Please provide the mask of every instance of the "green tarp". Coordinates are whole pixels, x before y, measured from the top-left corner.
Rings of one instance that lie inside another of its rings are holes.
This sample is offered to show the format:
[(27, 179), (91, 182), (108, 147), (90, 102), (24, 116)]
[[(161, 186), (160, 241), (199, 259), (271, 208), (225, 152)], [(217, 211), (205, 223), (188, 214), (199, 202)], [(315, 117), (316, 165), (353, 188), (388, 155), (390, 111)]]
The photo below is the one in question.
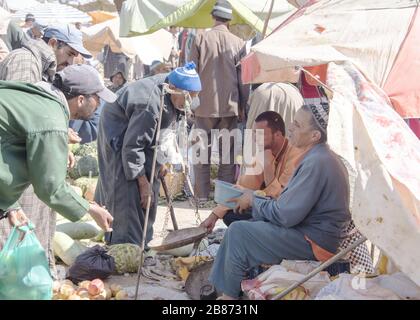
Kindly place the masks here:
[[(128, 0), (124, 2), (120, 15), (121, 19), (120, 30), (120, 36), (135, 36), (141, 34), (151, 33), (157, 30), (173, 25), (181, 27), (194, 28), (209, 28), (213, 26), (213, 21), (211, 16), (211, 12), (216, 0)], [(230, 25), (241, 24), (245, 24), (257, 31), (262, 32), (264, 25), (264, 19), (267, 15), (270, 6), (271, 0), (229, 0), (233, 8), (233, 18)], [(273, 19), (281, 17), (295, 9), (294, 7), (284, 0), (276, 0), (272, 16)], [(268, 32), (271, 31), (269, 27)]]

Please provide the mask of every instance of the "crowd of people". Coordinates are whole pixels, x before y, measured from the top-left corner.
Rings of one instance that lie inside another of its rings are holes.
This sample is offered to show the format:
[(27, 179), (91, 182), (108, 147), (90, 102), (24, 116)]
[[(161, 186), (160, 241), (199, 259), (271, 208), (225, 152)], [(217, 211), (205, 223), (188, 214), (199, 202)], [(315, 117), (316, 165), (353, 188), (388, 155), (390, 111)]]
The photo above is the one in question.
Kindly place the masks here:
[[(106, 234), (108, 244), (131, 243), (140, 245), (145, 221), (145, 210), (150, 196), (151, 203), (146, 242), (152, 239), (160, 186), (160, 179), (151, 180), (157, 128), (162, 106), (161, 129), (171, 128), (193, 106), (193, 129), (200, 130), (203, 142), (194, 157), (207, 159), (194, 165), (194, 194), (201, 203), (210, 199), (210, 168), (212, 149), (211, 137), (214, 130), (234, 131), (240, 127), (263, 132), (264, 160), (259, 174), (249, 174), (235, 163), (234, 136), (229, 137), (226, 155), (219, 149), (218, 179), (236, 185), (244, 190), (243, 196), (231, 200), (237, 207), (233, 210), (219, 204), (202, 224), (210, 232), (221, 218), (228, 227), (214, 263), (210, 279), (225, 300), (240, 298), (240, 284), (250, 269), (262, 264), (278, 264), (284, 259), (325, 261), (335, 254), (353, 227), (349, 205), (350, 185), (345, 165), (327, 146), (327, 130), (329, 110), (328, 98), (322, 88), (310, 84), (303, 73), (297, 83), (268, 83), (252, 88), (242, 83), (240, 61), (246, 54), (246, 43), (228, 30), (232, 16), (232, 8), (228, 1), (218, 0), (213, 9), (214, 27), (207, 31), (197, 32), (192, 38), (175, 30), (171, 59), (176, 59), (179, 66), (172, 68), (173, 64), (157, 63), (151, 66), (148, 76), (130, 82), (124, 67), (118, 67), (108, 73), (111, 83), (108, 89), (96, 68), (84, 63), (93, 56), (84, 47), (80, 31), (73, 25), (45, 26), (37, 24), (34, 16), (28, 15), (23, 28), (10, 24), (7, 36), (2, 39), (10, 52), (0, 56), (0, 209), (9, 218), (0, 222), (0, 247), (4, 244), (12, 227), (31, 221), (36, 225), (36, 234), (53, 263), (51, 244), (55, 229), (55, 211), (74, 222), (88, 212)], [(98, 143), (99, 178), (94, 201), (90, 203), (75, 193), (66, 182), (66, 170), (74, 164), (68, 143), (86, 143), (94, 140)], [(372, 271), (372, 262), (368, 256), (363, 258), (366, 273)], [(157, 162), (156, 175), (164, 176), (165, 166)], [(187, 62), (179, 49), (188, 42)]]

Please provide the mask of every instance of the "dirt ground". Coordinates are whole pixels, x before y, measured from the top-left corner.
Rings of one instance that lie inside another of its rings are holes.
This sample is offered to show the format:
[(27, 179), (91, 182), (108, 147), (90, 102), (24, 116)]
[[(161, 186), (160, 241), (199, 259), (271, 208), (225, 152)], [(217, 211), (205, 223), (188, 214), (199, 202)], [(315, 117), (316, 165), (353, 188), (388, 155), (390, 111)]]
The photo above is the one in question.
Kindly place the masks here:
[[(184, 283), (180, 281), (163, 280), (159, 282), (148, 279), (142, 276), (140, 283), (138, 297), (139, 300), (190, 300), (183, 288)], [(174, 210), (179, 229), (194, 227), (198, 225), (197, 218), (194, 207), (193, 209), (188, 201), (179, 201), (174, 203)], [(166, 229), (173, 230), (172, 223), (168, 212), (168, 208), (165, 204), (165, 200), (161, 200), (158, 208), (157, 215), (154, 226), (154, 238), (160, 238), (164, 236)], [(126, 274), (124, 275), (112, 276), (104, 282), (111, 284), (115, 283), (119, 284), (126, 290), (129, 295), (130, 299), (134, 299), (137, 280), (137, 274)], [(208, 217), (211, 212), (209, 208), (199, 209), (199, 214), (201, 221)], [(67, 268), (58, 265), (59, 272), (62, 278), (66, 272)], [(225, 227), (221, 219), (216, 225), (215, 229)]]
[[(157, 281), (151, 280), (141, 276), (138, 297), (139, 300), (189, 300), (189, 297), (183, 288), (184, 284), (182, 281), (167, 280)], [(199, 225), (195, 211), (188, 201), (176, 201), (174, 205), (175, 214), (179, 229), (194, 227)], [(158, 207), (157, 215), (154, 226), (154, 238), (161, 238), (167, 234), (167, 230), (173, 230), (173, 228), (167, 205), (162, 198)], [(126, 275), (111, 276), (106, 282), (110, 284), (115, 283), (119, 284), (128, 292), (130, 299), (134, 299), (137, 280), (137, 274), (124, 274)], [(198, 212), (201, 222), (211, 214), (211, 208), (200, 208)], [(223, 221), (219, 220), (214, 229), (225, 228)], [(378, 260), (379, 251), (378, 248), (375, 252), (374, 263)], [(61, 272), (63, 276), (65, 269), (61, 266)], [(368, 247), (370, 250), (370, 242), (368, 242)]]

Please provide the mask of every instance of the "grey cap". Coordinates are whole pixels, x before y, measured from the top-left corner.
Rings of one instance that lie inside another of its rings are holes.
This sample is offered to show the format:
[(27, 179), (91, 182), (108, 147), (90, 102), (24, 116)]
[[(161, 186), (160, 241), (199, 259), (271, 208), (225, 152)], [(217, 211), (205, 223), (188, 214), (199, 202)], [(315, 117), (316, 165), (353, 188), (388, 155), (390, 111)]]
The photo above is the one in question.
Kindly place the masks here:
[(211, 13), (214, 16), (224, 19), (228, 20), (232, 20), (232, 7), (230, 3), (228, 1), (224, 0), (218, 0), (215, 4)]
[(56, 73), (55, 78), (53, 82), (54, 86), (61, 90), (65, 94), (69, 96), (86, 95), (95, 94), (108, 103), (113, 103), (118, 98), (113, 92), (106, 88), (97, 70), (91, 66), (83, 64), (79, 64), (77, 65), (71, 65)]

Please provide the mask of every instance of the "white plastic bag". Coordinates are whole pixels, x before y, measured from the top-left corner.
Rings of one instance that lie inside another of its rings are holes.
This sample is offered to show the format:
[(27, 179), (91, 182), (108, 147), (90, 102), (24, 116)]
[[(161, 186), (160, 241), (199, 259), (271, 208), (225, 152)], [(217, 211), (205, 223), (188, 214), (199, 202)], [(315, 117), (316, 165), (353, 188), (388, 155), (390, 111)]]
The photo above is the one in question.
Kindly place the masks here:
[(316, 296), (315, 300), (399, 300), (399, 297), (394, 292), (379, 285), (377, 279), (372, 279), (360, 277), (356, 275), (344, 274), (340, 274), (338, 278), (322, 289)]
[[(242, 281), (242, 289), (248, 296), (252, 300), (271, 300), (278, 294), (286, 289), (291, 285), (305, 277), (305, 274), (289, 271), (284, 267), (280, 265), (274, 265), (254, 279)], [(303, 284), (297, 289), (298, 293), (295, 295), (291, 295), (292, 299), (311, 299), (315, 297), (320, 290), (328, 284), (330, 280), (327, 272), (321, 272)]]

